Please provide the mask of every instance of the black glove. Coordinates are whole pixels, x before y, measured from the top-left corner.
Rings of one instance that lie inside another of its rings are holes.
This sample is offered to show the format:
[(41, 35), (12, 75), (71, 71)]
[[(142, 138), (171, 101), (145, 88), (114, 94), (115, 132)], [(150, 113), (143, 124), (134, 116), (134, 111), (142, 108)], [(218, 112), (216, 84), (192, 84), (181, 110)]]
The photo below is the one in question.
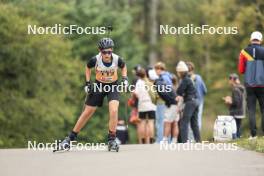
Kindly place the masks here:
[(129, 81), (128, 83), (128, 78), (124, 76), (123, 75), (121, 82), (122, 88), (124, 92), (127, 92), (128, 91)]
[(92, 83), (89, 81), (87, 81), (85, 86), (84, 89), (86, 93), (90, 93), (92, 90)]
[(125, 86), (126, 87), (129, 85), (128, 78), (129, 77), (123, 76), (122, 79), (121, 84)]

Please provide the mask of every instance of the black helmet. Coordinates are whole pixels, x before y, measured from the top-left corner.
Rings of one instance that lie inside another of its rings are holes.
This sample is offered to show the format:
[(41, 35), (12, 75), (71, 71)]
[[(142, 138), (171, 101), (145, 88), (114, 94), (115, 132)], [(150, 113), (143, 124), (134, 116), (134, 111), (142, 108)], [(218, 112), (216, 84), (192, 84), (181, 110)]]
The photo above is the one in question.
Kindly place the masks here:
[(110, 38), (102, 38), (98, 43), (98, 48), (101, 49), (113, 48), (114, 47), (114, 43), (112, 39)]

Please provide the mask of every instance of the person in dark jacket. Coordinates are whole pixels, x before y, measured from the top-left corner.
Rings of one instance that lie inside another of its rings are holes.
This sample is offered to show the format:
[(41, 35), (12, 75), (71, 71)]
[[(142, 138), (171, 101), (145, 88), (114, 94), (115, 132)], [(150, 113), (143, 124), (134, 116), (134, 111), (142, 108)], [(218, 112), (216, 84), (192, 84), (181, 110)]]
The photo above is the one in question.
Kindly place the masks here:
[(200, 131), (201, 131), (202, 125), (202, 116), (204, 104), (204, 98), (207, 93), (207, 88), (204, 81), (200, 75), (196, 73), (195, 72), (195, 67), (193, 63), (191, 62), (186, 62), (186, 63), (188, 67), (190, 76), (194, 83), (197, 91), (197, 97), (199, 105), (198, 112), (198, 123)]
[(176, 105), (176, 99), (175, 101), (176, 95), (175, 90), (174, 90), (172, 85), (168, 85), (166, 81), (161, 77), (159, 77), (159, 78), (155, 80), (154, 85), (156, 86), (157, 92), (160, 98), (164, 101), (166, 106), (168, 107), (173, 104)]
[(193, 132), (195, 141), (200, 142), (201, 140), (199, 128), (198, 123), (198, 106), (197, 93), (194, 85), (193, 82), (188, 74), (188, 68), (184, 61), (180, 61), (177, 65), (176, 69), (177, 73), (181, 80), (181, 81), (177, 90), (177, 94), (176, 101), (179, 102), (182, 98), (184, 101), (185, 107), (184, 107), (182, 120), (181, 118), (180, 123), (180, 134), (181, 142), (185, 144), (188, 140), (188, 126), (189, 122), (191, 124), (191, 128)]
[(176, 100), (176, 93), (175, 89), (177, 86), (177, 79), (175, 75), (172, 75), (172, 80), (173, 86), (170, 85), (161, 77), (155, 80), (154, 85), (156, 86), (156, 90), (159, 96), (165, 103), (166, 107), (165, 106), (164, 117), (164, 126), (163, 137), (162, 142), (169, 143), (167, 142), (176, 143), (178, 142), (178, 133), (179, 135), (178, 127), (179, 115), (178, 108)]
[[(166, 105), (165, 104), (161, 97), (160, 96), (157, 100), (156, 121), (155, 120), (156, 130), (156, 142), (159, 143), (162, 141), (163, 137), (163, 133), (164, 129), (163, 130), (164, 122), (164, 117)], [(173, 86), (170, 73), (167, 71), (166, 70), (166, 65), (162, 62), (157, 62), (154, 67), (155, 71), (158, 76), (162, 81), (163, 83), (161, 84), (169, 85)]]
[(245, 91), (244, 86), (241, 85), (240, 82), (238, 75), (234, 73), (231, 73), (229, 77), (229, 84), (231, 85), (232, 89), (232, 96), (227, 96), (222, 98), (229, 107), (229, 114), (235, 118), (237, 129), (237, 133), (236, 137), (239, 138), (240, 138), (241, 133), (240, 126), (241, 128), (242, 119), (246, 116), (244, 115), (245, 111), (245, 105), (244, 107), (245, 101)]
[(261, 46), (262, 40), (262, 35), (260, 32), (256, 31), (251, 34), (251, 39), (250, 37), (251, 44), (240, 52), (239, 61), (238, 67), (239, 73), (244, 74), (244, 81), (246, 89), (247, 95), (247, 105), (249, 116), (249, 122), (251, 135), (249, 139), (255, 139), (257, 134), (256, 119), (255, 115), (256, 111), (256, 101), (258, 100), (259, 103), (262, 116), (262, 130), (264, 135), (264, 47)]

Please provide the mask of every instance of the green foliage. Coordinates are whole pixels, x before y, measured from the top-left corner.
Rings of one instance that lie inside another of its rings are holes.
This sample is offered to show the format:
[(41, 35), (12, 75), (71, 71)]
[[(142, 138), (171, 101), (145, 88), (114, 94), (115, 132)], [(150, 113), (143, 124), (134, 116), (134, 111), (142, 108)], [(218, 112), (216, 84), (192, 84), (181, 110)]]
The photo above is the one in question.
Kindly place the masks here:
[(75, 24), (82, 27), (89, 26), (95, 27), (98, 26), (113, 26), (113, 32), (108, 33), (104, 35), (75, 35), (69, 36), (73, 43), (73, 54), (77, 56), (86, 61), (91, 57), (97, 53), (97, 42), (100, 38), (104, 37), (111, 36), (115, 42), (115, 52), (122, 56), (126, 62), (130, 70), (134, 65), (142, 60), (143, 53), (144, 49), (137, 36), (133, 35), (134, 26), (133, 21), (133, 17), (130, 13), (130, 9), (127, 3), (120, 3), (119, 1), (115, 1), (93, 0), (88, 2), (84, 0), (80, 0), (72, 10), (67, 14), (68, 24)]
[(70, 57), (71, 44), (63, 39), (62, 36), (51, 36), (47, 35), (39, 36), (30, 36), (26, 34), (27, 24), (38, 23), (32, 18), (21, 18), (19, 8), (9, 5), (0, 5), (0, 18), (1, 24), (0, 33), (1, 41), (0, 46), (1, 50), (0, 59), (1, 60), (0, 73), (1, 84), (0, 89), (0, 101), (1, 107), (0, 114), (0, 146), (10, 147), (25, 146), (27, 140), (47, 141), (60, 136), (65, 132), (64, 127), (66, 123), (71, 123), (75, 110), (76, 98), (80, 83), (80, 79), (77, 73), (80, 69), (81, 63), (77, 60)]
[(236, 142), (240, 148), (241, 147), (242, 147), (246, 149), (255, 151), (259, 152), (264, 153), (264, 138), (259, 137), (259, 138), (251, 140), (249, 140), (246, 138), (239, 139), (233, 142)]

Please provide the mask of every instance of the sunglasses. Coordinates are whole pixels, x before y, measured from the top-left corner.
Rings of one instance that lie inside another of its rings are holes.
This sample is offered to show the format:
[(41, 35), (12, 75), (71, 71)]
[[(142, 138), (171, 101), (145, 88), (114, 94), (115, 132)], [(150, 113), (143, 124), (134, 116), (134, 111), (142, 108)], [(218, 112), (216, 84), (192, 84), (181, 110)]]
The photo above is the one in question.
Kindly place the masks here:
[(108, 54), (109, 55), (113, 54), (112, 53), (112, 51), (106, 51), (102, 50), (101, 53), (104, 55)]
[(236, 80), (238, 78), (234, 77), (230, 76), (232, 77), (229, 77), (229, 80)]

